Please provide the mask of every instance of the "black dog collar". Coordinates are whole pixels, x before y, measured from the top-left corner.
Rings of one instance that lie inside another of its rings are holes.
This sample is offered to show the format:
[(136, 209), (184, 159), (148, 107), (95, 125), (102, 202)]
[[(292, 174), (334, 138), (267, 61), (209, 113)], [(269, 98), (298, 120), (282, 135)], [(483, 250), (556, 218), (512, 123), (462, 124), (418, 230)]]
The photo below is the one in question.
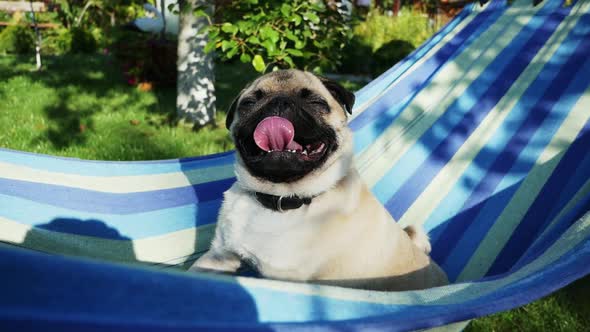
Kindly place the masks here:
[(257, 200), (265, 207), (275, 211), (282, 212), (286, 210), (290, 210), (300, 208), (303, 204), (307, 205), (311, 204), (313, 197), (308, 197), (302, 198), (295, 195), (293, 196), (278, 196), (256, 192), (254, 194)]

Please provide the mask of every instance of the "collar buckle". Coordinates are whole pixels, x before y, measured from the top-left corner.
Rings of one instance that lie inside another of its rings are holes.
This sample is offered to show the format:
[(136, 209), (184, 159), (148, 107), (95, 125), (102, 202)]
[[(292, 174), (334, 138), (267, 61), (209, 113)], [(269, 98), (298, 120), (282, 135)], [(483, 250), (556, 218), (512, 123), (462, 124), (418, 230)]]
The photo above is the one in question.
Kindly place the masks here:
[(278, 200), (277, 201), (277, 210), (281, 213), (285, 212), (284, 211), (282, 208), (282, 201), (284, 197), (285, 196), (279, 196)]

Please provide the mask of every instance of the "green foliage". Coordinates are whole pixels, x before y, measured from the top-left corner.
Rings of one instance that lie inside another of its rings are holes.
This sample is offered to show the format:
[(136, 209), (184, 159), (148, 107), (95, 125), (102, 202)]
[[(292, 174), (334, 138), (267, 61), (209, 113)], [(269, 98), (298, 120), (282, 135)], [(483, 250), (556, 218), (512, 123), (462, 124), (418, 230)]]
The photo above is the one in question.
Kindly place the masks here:
[(42, 52), (45, 54), (49, 54), (56, 55), (68, 53), (71, 47), (71, 34), (69, 30), (64, 28), (60, 28), (51, 30), (45, 32), (42, 44)]
[[(323, 1), (294, 0), (289, 2), (274, 0), (233, 0), (230, 4), (218, 8), (216, 13), (209, 16), (204, 8), (198, 8), (193, 12), (197, 15), (208, 17), (211, 23), (208, 29), (210, 41), (205, 48), (206, 53), (215, 50), (222, 60), (238, 59), (244, 63), (251, 63), (257, 72), (263, 72), (272, 69), (297, 67), (317, 71), (328, 68), (336, 68), (341, 58), (341, 51), (352, 35), (352, 31), (338, 12)], [(212, 16), (219, 20), (213, 24)]]
[(25, 25), (16, 24), (18, 25), (11, 25), (3, 29), (0, 33), (0, 54), (5, 54), (9, 53), (16, 54), (24, 54), (33, 52), (35, 48), (35, 36), (32, 29)]
[(1, 11), (0, 12), (0, 21), (5, 22), (10, 21), (12, 18), (11, 14), (7, 12)]
[(92, 32), (83, 28), (75, 27), (70, 30), (71, 40), (70, 53), (91, 53), (96, 52), (97, 48), (97, 42)]
[(137, 12), (144, 1), (136, 0), (54, 0), (57, 5), (57, 17), (65, 28), (79, 27), (84, 26), (88, 27), (95, 26), (102, 28), (114, 26), (120, 22), (125, 22), (136, 16)]
[(398, 17), (392, 17), (382, 13), (377, 9), (371, 9), (366, 18), (354, 27), (354, 35), (344, 52), (345, 56), (341, 70), (346, 72), (370, 74), (376, 76), (404, 58), (433, 34), (434, 30), (429, 25), (428, 18), (424, 13), (406, 8), (402, 8)]
[(98, 43), (93, 33), (93, 29), (90, 30), (78, 27), (73, 27), (70, 29), (60, 28), (47, 35), (42, 45), (44, 53), (55, 54), (78, 53), (93, 53), (97, 51)]

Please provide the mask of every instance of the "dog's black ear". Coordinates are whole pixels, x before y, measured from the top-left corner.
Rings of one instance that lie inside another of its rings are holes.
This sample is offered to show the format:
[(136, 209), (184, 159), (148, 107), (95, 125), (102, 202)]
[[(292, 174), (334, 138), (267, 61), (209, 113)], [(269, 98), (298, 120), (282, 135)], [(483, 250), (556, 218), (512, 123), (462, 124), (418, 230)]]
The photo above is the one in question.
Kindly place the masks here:
[(234, 118), (236, 110), (237, 110), (238, 102), (245, 91), (249, 88), (252, 83), (253, 82), (250, 82), (241, 90), (232, 102), (232, 103), (229, 108), (226, 115), (226, 120), (225, 125), (226, 123), (226, 128), (229, 130)]
[(225, 124), (227, 129), (229, 130), (233, 120), (236, 110), (239, 98), (240, 98), (241, 94), (241, 92), (233, 101), (229, 108), (227, 112)]
[(320, 80), (327, 89), (331, 94), (342, 106), (349, 114), (352, 114), (352, 110), (355, 100), (355, 95), (337, 82), (333, 80), (323, 77), (319, 77)]

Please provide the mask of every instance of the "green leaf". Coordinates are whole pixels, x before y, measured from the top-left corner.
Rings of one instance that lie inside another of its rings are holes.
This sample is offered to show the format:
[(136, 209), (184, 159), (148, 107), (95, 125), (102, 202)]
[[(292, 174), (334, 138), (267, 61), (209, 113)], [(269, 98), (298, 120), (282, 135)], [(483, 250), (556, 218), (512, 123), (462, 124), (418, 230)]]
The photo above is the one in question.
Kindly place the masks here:
[(311, 8), (316, 11), (320, 12), (324, 12), (326, 9), (325, 5), (323, 1), (316, 1), (318, 2), (309, 3), (311, 4)]
[(316, 47), (322, 49), (320, 48), (325, 48), (327, 46), (325, 42), (320, 42), (316, 40), (314, 40), (313, 43), (314, 47), (315, 45)]
[(299, 40), (299, 38), (291, 31), (286, 31), (285, 33), (285, 37), (290, 40), (294, 42), (300, 41)]
[(194, 9), (193, 13), (195, 17), (207, 17), (209, 16), (205, 10), (200, 8), (195, 10)]
[(266, 25), (259, 29), (259, 34), (260, 36), (263, 40), (268, 39), (269, 39), (269, 34), (271, 33), (272, 29), (270, 26), (266, 26)]
[(261, 28), (259, 32), (260, 36), (263, 40), (270, 40), (274, 43), (276, 43), (280, 38), (280, 36), (278, 32), (271, 27), (267, 25)]
[(234, 34), (238, 31), (238, 27), (233, 25), (233, 24), (226, 22), (225, 24), (224, 22), (221, 28), (222, 31), (228, 33)]
[(297, 49), (295, 49), (287, 48), (285, 51), (290, 54), (297, 57), (301, 57), (303, 56), (303, 52)]
[(221, 45), (222, 51), (226, 52), (225, 51), (227, 50), (238, 46), (238, 44), (235, 40), (227, 41), (229, 40), (224, 40)]
[(280, 8), (282, 14), (286, 17), (288, 17), (291, 12), (292, 7), (288, 4), (284, 3), (283, 5), (282, 3), (281, 10)]
[(305, 47), (306, 43), (303, 41), (299, 40), (295, 42), (295, 48), (298, 49), (302, 49)]
[(252, 63), (253, 66), (255, 70), (259, 72), (263, 72), (265, 68), (265, 64), (263, 58), (259, 55), (255, 55), (253, 60)]
[(289, 64), (290, 67), (292, 68), (296, 67), (291, 57), (287, 56), (286, 55), (283, 59), (283, 61), (284, 61)]
[(248, 38), (247, 39), (246, 41), (253, 44), (260, 44), (260, 41), (258, 37), (256, 36), (252, 36)]
[(303, 53), (303, 57), (307, 59), (312, 57), (316, 54), (315, 53), (307, 51), (304, 51)]
[(240, 61), (243, 63), (247, 63), (251, 61), (251, 59), (252, 59), (250, 55), (246, 53), (242, 53), (240, 57)]
[(204, 48), (204, 52), (206, 53), (210, 53), (212, 51), (216, 48), (216, 40), (211, 39), (206, 45)]
[(311, 12), (307, 12), (303, 14), (305, 18), (312, 22), (312, 23), (316, 24), (320, 22), (320, 20), (318, 16), (315, 13)]
[(232, 48), (226, 53), (227, 58), (230, 59), (237, 54), (238, 50), (238, 47), (237, 46)]
[(270, 40), (274, 42), (275, 43), (279, 41), (280, 37), (279, 33), (277, 32), (279, 31), (273, 30), (272, 31), (270, 34)]
[(298, 26), (300, 25), (302, 21), (302, 17), (300, 15), (294, 14), (290, 16), (290, 21), (295, 23), (296, 26)]
[(261, 45), (265, 48), (269, 55), (274, 55), (276, 52), (276, 44), (273, 42), (269, 40), (265, 40)]
[(219, 34), (219, 30), (218, 28), (214, 26), (210, 26), (208, 31), (209, 33), (209, 39), (215, 39)]
[(238, 21), (236, 24), (239, 30), (240, 31), (247, 35), (249, 35), (253, 32), (255, 27), (253, 22), (241, 20), (242, 21)]
[(223, 42), (222, 40), (221, 47), (222, 51), (224, 51), (224, 52), (231, 47), (230, 44), (230, 42), (226, 40), (224, 40)]
[(200, 35), (205, 34), (207, 34), (209, 30), (209, 27), (210, 26), (206, 25), (202, 27), (198, 30), (198, 34)]

